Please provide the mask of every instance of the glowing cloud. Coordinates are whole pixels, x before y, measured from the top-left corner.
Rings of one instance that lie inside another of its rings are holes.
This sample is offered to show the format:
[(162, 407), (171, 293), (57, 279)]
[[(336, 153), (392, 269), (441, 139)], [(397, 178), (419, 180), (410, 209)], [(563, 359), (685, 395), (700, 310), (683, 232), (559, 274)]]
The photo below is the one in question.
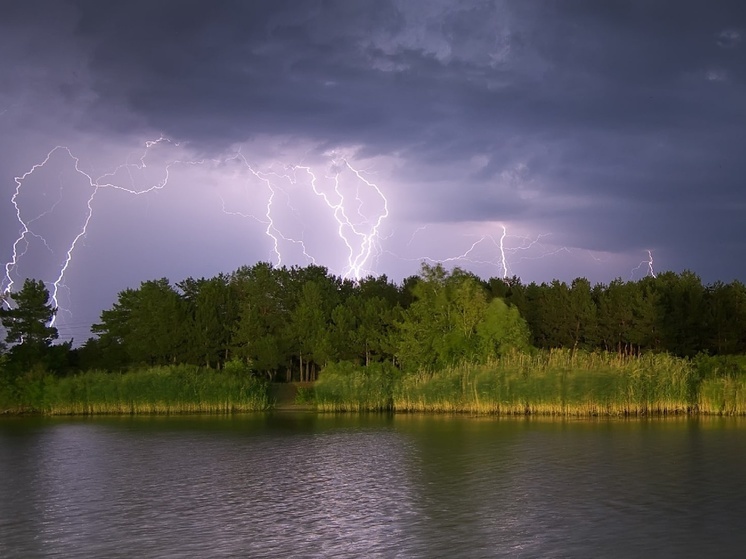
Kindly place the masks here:
[[(1, 285), (4, 300), (12, 299), (12, 292), (17, 279), (23, 276), (17, 269), (29, 250), (30, 239), (38, 239), (50, 253), (55, 253), (45, 237), (35, 229), (35, 224), (54, 212), (62, 196), (36, 216), (28, 216), (21, 199), (24, 185), (32, 175), (49, 164), (58, 154), (69, 160), (73, 170), (91, 190), (85, 198), (85, 210), (74, 234), (65, 247), (61, 262), (49, 281), (52, 303), (59, 308), (58, 296), (60, 289), (65, 288), (65, 278), (81, 239), (87, 235), (91, 221), (94, 217), (96, 196), (101, 189), (112, 189), (128, 195), (142, 196), (167, 187), (169, 183), (172, 168), (177, 165), (218, 167), (238, 163), (252, 180), (245, 183), (249, 186), (262, 185), (266, 191), (266, 201), (262, 217), (227, 208), (226, 201), (221, 199), (224, 214), (251, 218), (265, 225), (264, 233), (270, 240), (274, 264), (283, 264), (283, 242), (299, 245), (307, 262), (315, 263), (316, 259), (309, 251), (303, 239), (284, 233), (278, 224), (275, 215), (278, 192), (291, 197), (281, 183), (310, 189), (331, 212), (331, 216), (317, 216), (321, 219), (332, 219), (336, 226), (337, 236), (348, 252), (347, 261), (343, 276), (355, 279), (372, 272), (371, 259), (380, 248), (381, 226), (389, 214), (388, 201), (382, 190), (361, 171), (354, 167), (347, 158), (333, 157), (324, 178), (332, 187), (325, 190), (313, 169), (307, 165), (284, 164), (279, 172), (273, 165), (267, 170), (258, 170), (240, 150), (228, 156), (210, 159), (171, 158), (161, 162), (155, 171), (155, 178), (138, 187), (137, 183), (149, 178), (141, 176), (147, 167), (152, 150), (161, 145), (178, 148), (180, 144), (162, 136), (157, 139), (145, 141), (143, 150), (134, 158), (118, 165), (111, 171), (98, 176), (84, 169), (78, 156), (67, 146), (56, 146), (28, 170), (15, 178), (15, 188), (10, 200), (19, 226), (18, 235), (11, 247), (12, 256), (4, 267), (4, 275)], [(298, 171), (308, 176), (309, 180), (299, 181)]]

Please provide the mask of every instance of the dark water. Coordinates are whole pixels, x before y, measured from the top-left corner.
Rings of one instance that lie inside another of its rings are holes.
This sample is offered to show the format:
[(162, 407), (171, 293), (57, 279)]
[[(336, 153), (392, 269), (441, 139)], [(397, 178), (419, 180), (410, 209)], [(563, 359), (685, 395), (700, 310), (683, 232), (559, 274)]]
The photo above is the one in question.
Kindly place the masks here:
[(308, 413), (219, 417), (59, 419), (0, 418), (0, 557), (641, 557), (741, 557), (746, 547), (746, 421), (739, 419), (702, 419), (563, 421), (425, 416), (316, 416)]

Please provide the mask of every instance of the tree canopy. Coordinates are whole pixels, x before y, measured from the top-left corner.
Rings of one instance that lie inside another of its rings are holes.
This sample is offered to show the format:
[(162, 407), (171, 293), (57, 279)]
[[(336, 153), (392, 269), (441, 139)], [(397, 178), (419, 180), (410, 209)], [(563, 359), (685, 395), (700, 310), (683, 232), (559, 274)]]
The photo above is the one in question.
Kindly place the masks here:
[(58, 338), (58, 331), (51, 323), (57, 311), (49, 301), (49, 292), (43, 282), (31, 279), (26, 279), (20, 291), (11, 294), (6, 308), (0, 307), (0, 321), (5, 329), (6, 333), (5, 341), (10, 348), (9, 353), (9, 361), (11, 368), (18, 371), (27, 370), (37, 366), (46, 367), (53, 353), (50, 349), (54, 340)]
[[(134, 366), (182, 363), (220, 369), (230, 362), (269, 379), (314, 380), (319, 370), (330, 363), (344, 361), (366, 366), (387, 361), (403, 371), (434, 371), (464, 362), (483, 362), (508, 352), (539, 349), (604, 350), (627, 355), (653, 351), (688, 357), (701, 353), (719, 355), (746, 353), (746, 287), (737, 281), (704, 285), (696, 274), (667, 272), (637, 281), (612, 280), (609, 284), (592, 284), (586, 279), (523, 284), (518, 277), (482, 279), (457, 267), (449, 271), (441, 265), (423, 265), (419, 274), (395, 284), (385, 276), (363, 278), (356, 282), (333, 275), (324, 266), (281, 267), (262, 262), (210, 278), (188, 278), (174, 284), (166, 278), (143, 281), (138, 287), (122, 290), (111, 308), (104, 310), (92, 330), (96, 336), (74, 351), (81, 369), (121, 370)], [(6, 360), (31, 366), (51, 349), (57, 331), (49, 324), (56, 311), (49, 303), (49, 295), (42, 282), (28, 280), (0, 315), (7, 332)]]

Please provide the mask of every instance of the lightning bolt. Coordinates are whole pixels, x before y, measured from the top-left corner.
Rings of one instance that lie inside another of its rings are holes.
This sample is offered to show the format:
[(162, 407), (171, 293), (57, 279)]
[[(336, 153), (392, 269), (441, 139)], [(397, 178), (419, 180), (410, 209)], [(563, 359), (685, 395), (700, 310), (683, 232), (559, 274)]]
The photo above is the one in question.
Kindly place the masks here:
[[(284, 234), (276, 222), (275, 209), (278, 195), (290, 196), (277, 183), (282, 179), (296, 183), (296, 170), (309, 174), (311, 191), (331, 208), (338, 235), (348, 251), (345, 277), (360, 278), (370, 265), (370, 261), (381, 240), (381, 225), (389, 214), (387, 198), (379, 187), (345, 158), (334, 158), (331, 165), (335, 172), (330, 178), (333, 182), (333, 193), (326, 194), (317, 183), (316, 175), (309, 166), (284, 166), (292, 174), (280, 173), (270, 167), (268, 171), (258, 170), (239, 150), (224, 158), (192, 160), (175, 158), (164, 162), (155, 179), (139, 188), (134, 174), (148, 168), (148, 156), (155, 147), (164, 144), (175, 148), (181, 145), (161, 135), (158, 139), (145, 141), (143, 150), (98, 177), (83, 168), (80, 158), (67, 146), (57, 144), (43, 158), (24, 173), (14, 178), (15, 188), (10, 200), (19, 226), (18, 236), (12, 245), (12, 255), (5, 265), (0, 290), (4, 304), (10, 305), (20, 262), (28, 250), (31, 238), (38, 239), (50, 252), (55, 253), (47, 241), (34, 227), (35, 223), (54, 212), (61, 200), (63, 192), (53, 205), (32, 218), (26, 216), (19, 198), (31, 176), (49, 164), (52, 159), (61, 155), (70, 161), (75, 172), (91, 191), (85, 197), (85, 207), (81, 224), (65, 247), (60, 266), (49, 284), (52, 304), (59, 309), (59, 291), (65, 289), (70, 292), (65, 280), (77, 249), (88, 233), (95, 211), (99, 190), (110, 189), (130, 195), (144, 195), (168, 186), (173, 165), (201, 165), (211, 163), (217, 166), (236, 163), (247, 172), (249, 177), (263, 186), (267, 193), (263, 212), (261, 216), (227, 209), (225, 200), (221, 199), (223, 212), (228, 215), (251, 218), (265, 226), (264, 234), (270, 239), (272, 258), (278, 265), (283, 263), (281, 242), (298, 245), (307, 261), (315, 264), (316, 260), (310, 253), (303, 239)], [(372, 204), (364, 199), (363, 188), (380, 201), (372, 218), (366, 218), (364, 214)], [(354, 195), (346, 194), (347, 189), (342, 183), (342, 172), (352, 174), (356, 183)], [(56, 314), (50, 325), (56, 322)]]
[[(464, 262), (475, 265), (483, 264), (484, 265), (502, 267), (503, 273), (503, 277), (507, 277), (507, 262), (505, 253), (506, 249), (504, 243), (506, 228), (501, 225), (503, 233), (498, 241), (491, 235), (481, 235), (463, 252), (457, 255), (443, 258), (438, 258), (427, 255), (422, 255), (412, 258), (408, 258), (402, 257), (390, 251), (385, 251), (401, 260), (414, 262), (447, 263)], [(493, 259), (479, 259), (472, 256), (477, 250), (479, 246), (484, 243), (491, 243), (498, 249), (500, 256), (497, 260)], [(410, 246), (415, 237), (420, 231), (424, 231), (428, 225), (417, 227), (406, 246)]]
[[(543, 233), (533, 236), (510, 233), (509, 226), (503, 223), (493, 224), (499, 232), (492, 234), (464, 234), (465, 237), (474, 237), (466, 249), (457, 255), (436, 258), (430, 254), (423, 255), (413, 258), (405, 257), (388, 250), (384, 252), (400, 260), (434, 263), (452, 263), (457, 265), (462, 263), (468, 267), (477, 266), (483, 266), (495, 268), (503, 280), (507, 280), (513, 273), (513, 268), (518, 262), (540, 260), (564, 253), (568, 255), (587, 254), (595, 262), (604, 263), (609, 260), (597, 257), (592, 251), (588, 250), (549, 245), (546, 240), (552, 233)], [(426, 224), (416, 228), (407, 242), (403, 246), (408, 247), (413, 244), (417, 235), (432, 224)]]
[(647, 275), (654, 278), (658, 278), (654, 270), (654, 261), (652, 251), (648, 249), (646, 251), (648, 255), (648, 259), (642, 261), (634, 268), (630, 272), (630, 280), (632, 280), (635, 272), (639, 271), (643, 267), (647, 266), (648, 270)]
[[(299, 183), (295, 171), (301, 171), (309, 177), (311, 189), (316, 196), (320, 198), (330, 210), (337, 225), (337, 235), (345, 246), (348, 254), (346, 268), (342, 275), (346, 278), (359, 279), (371, 269), (367, 267), (374, 252), (380, 244), (382, 223), (389, 215), (388, 200), (379, 187), (364, 176), (363, 172), (353, 167), (346, 158), (332, 160), (332, 167), (337, 171), (325, 177), (333, 183), (334, 198), (319, 186), (319, 179), (314, 171), (308, 165), (296, 165), (290, 169), (294, 174), (288, 177), (294, 184)], [(342, 171), (340, 167), (349, 171), (379, 199), (383, 208), (372, 218), (366, 217), (362, 212), (365, 203), (358, 187), (355, 194), (355, 208), (360, 220), (351, 219), (351, 212), (348, 208), (348, 202), (341, 183)]]
[(653, 265), (654, 265), (653, 257), (652, 252), (651, 250), (647, 250), (647, 251), (649, 258), (648, 263), (649, 273), (653, 278), (657, 278), (657, 276), (655, 273)]
[(502, 234), (499, 241), (500, 259), (501, 264), (503, 272), (503, 279), (507, 279), (508, 275), (508, 268), (504, 242), (507, 235), (507, 228), (503, 225), (501, 225), (502, 230)]
[(248, 171), (266, 187), (269, 193), (265, 209), (265, 219), (261, 220), (252, 215), (249, 216), (266, 225), (265, 234), (271, 239), (272, 245), (272, 251), (275, 255), (275, 259), (278, 265), (282, 265), (282, 256), (279, 245), (281, 238), (286, 239), (275, 226), (272, 214), (272, 209), (276, 193), (274, 186), (268, 177), (254, 169), (243, 154), (239, 151), (235, 157), (229, 158), (238, 160)]
[(427, 229), (428, 225), (424, 225), (416, 228), (414, 232), (412, 234), (409, 240), (406, 244), (407, 247), (409, 247), (418, 233)]
[[(351, 223), (350, 226), (353, 232), (362, 239), (359, 251), (356, 255), (351, 254), (348, 262), (351, 275), (356, 279), (360, 279), (362, 275), (365, 266), (370, 258), (378, 240), (380, 239), (380, 229), (383, 222), (389, 215), (388, 201), (378, 186), (365, 178), (360, 171), (352, 167), (347, 159), (343, 159), (345, 166), (354, 173), (359, 180), (376, 193), (383, 203), (383, 209), (377, 216), (369, 232), (365, 233), (356, 229)], [(356, 198), (359, 203), (358, 208), (358, 214), (367, 220), (361, 213), (363, 202), (359, 195), (359, 190)], [(335, 183), (338, 183), (339, 174), (335, 178)]]
[[(464, 262), (472, 265), (484, 265), (497, 268), (502, 278), (507, 279), (512, 271), (509, 261), (513, 259), (510, 255), (529, 250), (541, 244), (541, 239), (549, 234), (541, 234), (534, 237), (515, 235), (510, 235), (505, 224), (496, 224), (500, 229), (499, 236), (490, 234), (481, 235), (464, 251), (457, 255), (444, 258), (437, 258), (427, 255), (411, 258), (403, 258), (390, 251), (386, 251), (401, 260), (446, 263)], [(492, 245), (492, 254), (486, 258), (480, 258), (475, 255), (482, 244)], [(412, 234), (406, 246), (410, 246), (417, 234), (429, 226), (425, 225), (417, 228)], [(563, 247), (554, 251), (544, 253), (540, 256), (533, 258), (541, 258), (567, 249)], [(515, 246), (508, 246), (507, 239), (516, 239), (520, 242)], [(529, 256), (522, 256), (514, 260), (533, 259)]]
[[(147, 167), (146, 158), (150, 149), (162, 143), (168, 143), (178, 147), (179, 144), (162, 136), (158, 139), (146, 141), (144, 150), (135, 162), (126, 162), (118, 166), (112, 171), (95, 178), (88, 172), (82, 169), (80, 160), (68, 146), (60, 145), (53, 147), (40, 162), (35, 164), (23, 174), (14, 178), (16, 186), (11, 199), (17, 221), (20, 226), (19, 234), (12, 246), (12, 257), (5, 265), (5, 276), (2, 281), (5, 285), (3, 291), (6, 301), (12, 298), (12, 292), (14, 284), (13, 272), (17, 269), (19, 261), (25, 254), (28, 248), (28, 237), (32, 236), (39, 239), (51, 252), (50, 247), (46, 239), (30, 227), (33, 223), (53, 212), (59, 200), (49, 209), (32, 219), (24, 219), (18, 199), (25, 181), (38, 170), (46, 166), (55, 154), (62, 153), (73, 162), (74, 171), (86, 180), (91, 191), (86, 201), (86, 208), (81, 226), (66, 249), (62, 264), (55, 279), (51, 284), (51, 298), (53, 306), (59, 307), (58, 295), (61, 288), (65, 288), (65, 275), (72, 262), (74, 253), (81, 239), (86, 236), (94, 210), (94, 200), (100, 189), (110, 188), (134, 195), (141, 195), (163, 188), (168, 184), (171, 166), (182, 163), (196, 164), (201, 162), (175, 160), (166, 165), (162, 178), (148, 187), (140, 190), (112, 182), (120, 172), (125, 171), (130, 178), (130, 182), (134, 183), (133, 170), (141, 170)], [(55, 325), (56, 315), (51, 320), (50, 325)]]

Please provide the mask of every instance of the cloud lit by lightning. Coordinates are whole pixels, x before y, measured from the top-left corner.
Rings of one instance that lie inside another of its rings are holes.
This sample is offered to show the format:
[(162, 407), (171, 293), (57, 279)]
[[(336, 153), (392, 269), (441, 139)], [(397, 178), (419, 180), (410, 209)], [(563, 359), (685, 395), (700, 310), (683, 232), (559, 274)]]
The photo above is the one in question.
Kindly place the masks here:
[[(14, 179), (16, 185), (11, 200), (19, 226), (19, 234), (12, 246), (12, 257), (4, 266), (5, 272), (1, 285), (6, 300), (11, 299), (15, 279), (14, 274), (29, 248), (29, 236), (38, 239), (51, 251), (48, 240), (32, 228), (32, 224), (53, 213), (60, 200), (39, 215), (30, 219), (24, 218), (24, 213), (19, 200), (25, 181), (36, 172), (47, 165), (53, 157), (59, 153), (70, 160), (75, 173), (84, 178), (91, 190), (86, 200), (84, 216), (79, 228), (64, 252), (61, 264), (51, 284), (50, 294), (53, 306), (59, 307), (58, 295), (61, 288), (65, 288), (65, 275), (73, 260), (74, 253), (80, 241), (87, 233), (89, 225), (94, 213), (94, 200), (100, 189), (107, 188), (117, 190), (133, 195), (142, 195), (167, 186), (171, 166), (184, 162), (175, 160), (166, 165), (159, 180), (142, 189), (131, 188), (115, 181), (118, 175), (125, 173), (130, 182), (134, 182), (133, 171), (147, 168), (146, 157), (151, 149), (161, 143), (177, 144), (163, 137), (147, 141), (143, 150), (135, 162), (126, 162), (119, 165), (112, 171), (101, 175), (96, 178), (81, 167), (81, 160), (67, 146), (59, 145), (50, 150), (40, 162), (35, 164), (27, 171)], [(53, 326), (58, 316), (54, 315), (50, 324)], [(196, 164), (189, 160), (188, 164)]]
[[(415, 256), (407, 256), (391, 251), (386, 251), (396, 258), (412, 261), (449, 264), (469, 268), (480, 267), (493, 270), (504, 280), (515, 274), (515, 267), (521, 262), (545, 259), (563, 253), (568, 255), (578, 252), (586, 252), (596, 262), (605, 262), (589, 251), (549, 245), (546, 241), (550, 234), (546, 233), (535, 235), (512, 234), (508, 232), (508, 227), (504, 222), (490, 225), (497, 233), (461, 234), (462, 237), (469, 236), (475, 239), (469, 242), (465, 249), (448, 255), (428, 253), (421, 253)], [(416, 239), (427, 230), (428, 224), (415, 229), (404, 248), (408, 248), (415, 243)]]
[[(299, 247), (306, 262), (314, 264), (320, 259), (311, 253), (304, 237), (306, 232), (301, 229), (297, 234), (291, 235), (284, 226), (278, 225), (278, 205), (282, 204), (295, 218), (296, 222), (303, 221), (303, 214), (309, 213), (307, 197), (302, 201), (304, 190), (323, 202), (321, 206), (330, 210), (325, 216), (318, 216), (334, 225), (334, 233), (347, 252), (347, 260), (341, 275), (355, 280), (374, 272), (371, 261), (379, 250), (383, 234), (381, 228), (384, 221), (389, 215), (388, 200), (378, 185), (366, 177), (366, 173), (352, 166), (348, 158), (329, 153), (331, 159), (323, 173), (306, 164), (273, 163), (267, 170), (256, 170), (242, 154), (228, 159), (239, 161), (266, 190), (268, 194), (262, 217), (228, 208), (223, 200), (223, 210), (226, 214), (252, 218), (265, 225), (265, 234), (272, 240), (274, 261), (282, 265), (284, 258), (280, 247), (284, 242)], [(298, 210), (296, 203), (304, 204), (303, 211)], [(252, 182), (247, 182), (246, 188), (252, 189)]]
[[(27, 183), (33, 175), (60, 158), (67, 161), (73, 173), (81, 178), (88, 192), (84, 194), (84, 207), (80, 221), (57, 258), (58, 263), (51, 278), (47, 280), (53, 305), (59, 308), (60, 289), (69, 289), (65, 282), (67, 273), (74, 261), (76, 250), (86, 236), (97, 209), (97, 196), (102, 189), (118, 191), (125, 195), (141, 196), (163, 189), (168, 185), (174, 166), (207, 166), (219, 169), (239, 165), (244, 177), (241, 181), (254, 197), (264, 196), (264, 209), (258, 214), (231, 207), (221, 196), (223, 214), (251, 218), (264, 226), (264, 233), (270, 241), (271, 260), (278, 265), (284, 264), (283, 249), (291, 244), (299, 247), (306, 263), (316, 263), (317, 259), (307, 247), (302, 229), (298, 234), (286, 233), (278, 222), (278, 196), (299, 217), (300, 213), (293, 207), (291, 198), (304, 189), (323, 201), (332, 215), (317, 215), (319, 220), (330, 220), (335, 224), (337, 237), (348, 252), (343, 276), (355, 279), (372, 272), (371, 260), (380, 248), (381, 226), (389, 214), (388, 201), (382, 190), (361, 171), (354, 167), (346, 157), (332, 156), (327, 172), (320, 174), (308, 165), (288, 163), (261, 168), (251, 162), (240, 150), (225, 157), (209, 159), (172, 158), (151, 165), (152, 150), (160, 146), (178, 148), (180, 144), (164, 137), (144, 142), (144, 148), (136, 155), (103, 174), (97, 175), (86, 168), (71, 148), (61, 145), (54, 147), (41, 160), (15, 179), (15, 187), (10, 201), (18, 224), (18, 234), (12, 245), (10, 259), (6, 262), (0, 289), (6, 304), (11, 304), (13, 291), (17, 281), (27, 276), (21, 268), (33, 240), (39, 241), (51, 255), (47, 263), (54, 265), (54, 251), (47, 237), (38, 230), (37, 224), (53, 214), (62, 200), (62, 186), (56, 201), (35, 215), (29, 215), (23, 197)], [(293, 186), (296, 192), (287, 192)]]
[[(220, 177), (219, 191), (203, 188), (197, 195), (206, 202), (212, 196), (225, 219), (248, 219), (260, 226), (264, 241), (258, 244), (255, 235), (246, 239), (248, 244), (266, 247), (267, 259), (277, 265), (321, 263), (340, 276), (355, 280), (378, 272), (382, 262), (439, 262), (476, 271), (480, 268), (506, 280), (513, 275), (524, 276), (524, 265), (556, 255), (570, 256), (583, 251), (550, 244), (550, 234), (527, 235), (514, 224), (492, 222), (471, 224), (456, 234), (461, 225), (451, 224), (453, 234), (441, 238), (443, 224), (421, 223), (404, 239), (384, 227), (391, 214), (391, 201), (370, 170), (359, 169), (350, 153), (326, 152), (311, 163), (302, 158), (268, 163), (265, 156), (254, 158), (240, 146), (218, 157), (192, 158), (185, 146), (162, 136), (142, 143), (141, 148), (122, 162), (111, 164), (107, 172), (96, 172), (70, 147), (58, 144), (16, 178), (10, 202), (15, 215), (18, 231), (0, 282), (0, 292), (8, 306), (19, 281), (34, 275), (26, 261), (33, 261), (33, 250), (41, 249), (47, 273), (43, 277), (49, 288), (52, 302), (60, 311), (51, 324), (62, 315), (67, 326), (73, 314), (59, 304), (62, 290), (70, 303), (75, 292), (67, 283), (68, 277), (96, 217), (112, 199), (101, 194), (105, 189), (122, 196), (155, 196), (158, 191), (183, 186), (184, 179), (176, 169), (201, 168)], [(56, 191), (49, 185), (41, 197), (29, 190), (39, 182), (38, 174), (45, 168), (74, 177), (75, 208), (69, 205), (70, 181), (61, 181)], [(653, 258), (649, 250), (646, 264), (654, 277)], [(67, 224), (64, 234), (59, 231), (62, 216)], [(604, 261), (587, 250), (593, 261)]]
[[(331, 174), (326, 175), (326, 179), (332, 182), (332, 194), (324, 191), (320, 186), (318, 177), (309, 166), (297, 165), (292, 171), (301, 171), (309, 175), (312, 191), (324, 201), (325, 205), (332, 211), (332, 215), (337, 224), (337, 234), (348, 250), (347, 265), (342, 277), (358, 279), (373, 271), (368, 266), (374, 253), (379, 247), (382, 223), (389, 215), (388, 200), (378, 186), (366, 178), (362, 172), (353, 167), (346, 158), (339, 158), (332, 161)], [(352, 217), (350, 203), (342, 188), (341, 177), (344, 171), (349, 171), (357, 178), (355, 192), (355, 204), (357, 218)], [(373, 193), (380, 206), (370, 219), (361, 212), (364, 202), (361, 196), (359, 186), (360, 182)], [(293, 181), (297, 180), (294, 176)]]

